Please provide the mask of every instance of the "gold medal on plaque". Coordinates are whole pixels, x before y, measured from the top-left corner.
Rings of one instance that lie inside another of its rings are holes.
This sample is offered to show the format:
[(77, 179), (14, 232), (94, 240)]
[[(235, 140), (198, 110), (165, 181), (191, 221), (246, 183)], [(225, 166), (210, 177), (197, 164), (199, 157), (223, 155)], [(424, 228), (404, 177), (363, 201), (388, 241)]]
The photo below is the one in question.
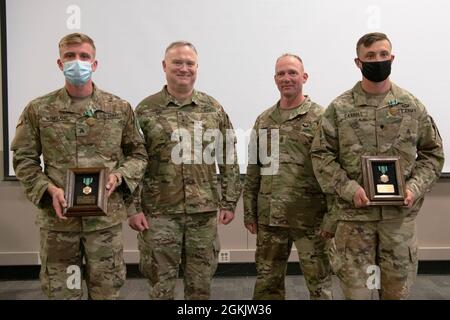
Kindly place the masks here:
[(364, 189), (369, 200), (369, 205), (387, 205), (400, 206), (404, 205), (405, 191), (405, 182), (400, 162), (400, 157), (396, 156), (362, 156), (362, 170)]
[(87, 195), (91, 193), (92, 192), (92, 188), (88, 186), (87, 186), (83, 188), (83, 193)]
[(101, 216), (105, 216), (107, 213), (107, 207), (108, 201), (106, 185), (109, 173), (109, 169), (105, 167), (88, 167), (86, 168), (69, 168), (67, 171), (65, 195), (67, 206), (64, 210), (64, 215), (68, 217)]
[(386, 166), (378, 166), (378, 170), (379, 170), (381, 174), (380, 176), (380, 180), (382, 183), (386, 183), (389, 182), (389, 178), (387, 174), (386, 176), (387, 170), (388, 172), (388, 167)]
[(85, 186), (82, 190), (85, 195), (87, 195), (91, 193), (92, 191), (92, 187), (91, 189), (90, 185), (93, 181), (93, 178), (83, 178), (83, 182)]

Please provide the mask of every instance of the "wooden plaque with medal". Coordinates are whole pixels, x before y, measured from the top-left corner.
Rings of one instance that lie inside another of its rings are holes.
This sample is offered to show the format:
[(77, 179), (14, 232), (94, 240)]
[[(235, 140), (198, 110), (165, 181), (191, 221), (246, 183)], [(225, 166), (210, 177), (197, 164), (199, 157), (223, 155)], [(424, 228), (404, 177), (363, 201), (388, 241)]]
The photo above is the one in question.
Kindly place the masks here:
[(106, 186), (109, 170), (105, 167), (94, 167), (90, 168), (74, 168), (68, 169), (67, 174), (65, 193), (65, 197), (68, 205), (63, 214), (68, 217), (97, 216), (102, 216), (106, 215), (107, 209), (107, 193)]
[(362, 163), (363, 183), (366, 194), (370, 201), (369, 205), (387, 205), (404, 206), (404, 199), (406, 195), (404, 178), (400, 163), (400, 158), (397, 156), (362, 156)]

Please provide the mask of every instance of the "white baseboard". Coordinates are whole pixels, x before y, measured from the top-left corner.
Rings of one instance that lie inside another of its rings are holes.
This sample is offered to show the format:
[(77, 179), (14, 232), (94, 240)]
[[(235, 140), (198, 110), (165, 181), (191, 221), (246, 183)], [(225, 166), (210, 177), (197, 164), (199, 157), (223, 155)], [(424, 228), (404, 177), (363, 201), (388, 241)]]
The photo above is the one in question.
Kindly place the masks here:
[[(40, 265), (39, 252), (0, 252), (0, 266), (17, 265)], [(450, 247), (419, 247), (419, 260), (426, 261), (450, 260)], [(230, 263), (254, 263), (255, 249), (239, 249), (235, 250), (231, 249), (227, 249), (230, 253)], [(138, 250), (124, 250), (124, 256), (126, 263), (139, 263), (139, 254)], [(290, 262), (294, 262), (298, 261), (297, 253), (295, 249), (293, 249), (289, 259)]]

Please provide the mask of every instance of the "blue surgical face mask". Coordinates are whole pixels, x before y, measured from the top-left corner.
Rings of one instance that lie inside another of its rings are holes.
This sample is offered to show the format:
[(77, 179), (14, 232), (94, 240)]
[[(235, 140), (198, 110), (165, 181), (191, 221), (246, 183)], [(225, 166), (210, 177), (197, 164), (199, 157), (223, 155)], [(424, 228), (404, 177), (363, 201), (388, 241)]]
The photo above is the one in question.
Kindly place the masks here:
[(91, 77), (92, 73), (92, 67), (91, 62), (87, 61), (74, 60), (63, 63), (63, 72), (66, 78), (69, 82), (75, 86), (81, 86), (87, 83)]

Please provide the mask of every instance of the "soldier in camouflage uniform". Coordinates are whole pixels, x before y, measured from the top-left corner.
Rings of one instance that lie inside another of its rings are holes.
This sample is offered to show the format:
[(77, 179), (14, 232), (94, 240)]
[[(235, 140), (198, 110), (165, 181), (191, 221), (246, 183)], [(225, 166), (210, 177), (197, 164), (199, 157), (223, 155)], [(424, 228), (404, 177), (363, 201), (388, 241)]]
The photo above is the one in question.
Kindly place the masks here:
[[(245, 227), (253, 234), (257, 233), (256, 265), (257, 271), (257, 278), (254, 291), (254, 299), (285, 299), (285, 276), (288, 258), (294, 242), (297, 248), (300, 264), (312, 299), (331, 299), (331, 271), (325, 248), (326, 241), (316, 234), (326, 210), (326, 200), (314, 175), (310, 155), (310, 148), (323, 108), (303, 94), (303, 85), (309, 76), (304, 71), (302, 60), (297, 55), (285, 54), (277, 60), (274, 79), (281, 95), (280, 101), (260, 115), (257, 119), (252, 132), (260, 137), (251, 141), (257, 142), (256, 148), (250, 141), (249, 154), (260, 154), (262, 146), (260, 131), (265, 129), (269, 137), (278, 129), (279, 141), (278, 172), (264, 173), (272, 163), (263, 164), (259, 158), (254, 163), (249, 159), (244, 190)], [(271, 153), (276, 152), (272, 144)]]
[[(363, 80), (333, 101), (324, 113), (312, 147), (312, 157), (315, 174), (324, 192), (329, 195), (331, 209), (324, 218), (321, 234), (325, 237), (334, 237), (332, 267), (339, 277), (344, 294), (349, 299), (371, 299), (380, 287), (379, 294), (381, 299), (406, 299), (417, 273), (418, 260), (417, 253), (418, 249), (415, 218), (424, 200), (424, 195), (433, 185), (439, 177), (444, 161), (442, 141), (435, 124), (422, 103), (410, 93), (394, 84), (389, 79), (393, 58), (390, 41), (384, 33), (371, 33), (363, 36), (357, 43), (357, 57), (354, 62), (362, 72)], [(361, 156), (399, 156), (406, 183), (405, 206), (368, 206), (369, 200), (362, 186)], [(374, 278), (380, 274), (374, 270), (381, 270), (380, 283)]]
[[(128, 214), (135, 214), (131, 194), (138, 185), (145, 171), (148, 156), (133, 111), (127, 102), (96, 87), (91, 80), (91, 73), (96, 70), (95, 47), (92, 39), (83, 34), (76, 33), (65, 36), (59, 43), (60, 57), (57, 62), (66, 77), (65, 87), (31, 101), (26, 107), (19, 119), (11, 149), (14, 153), (13, 164), (16, 175), (25, 189), (27, 197), (40, 209), (37, 222), (40, 228), (41, 243), (40, 247), (41, 267), (40, 278), (44, 292), (52, 299), (80, 299), (83, 293), (78, 281), (69, 279), (74, 266), (82, 267), (83, 257), (86, 262), (86, 279), (89, 299), (116, 299), (124, 282), (126, 272), (123, 257), (122, 232), (122, 221), (126, 219)], [(74, 168), (105, 167), (111, 169), (107, 179), (108, 199), (107, 216), (77, 217), (67, 217), (62, 213), (67, 205), (64, 193), (67, 169)], [(45, 171), (42, 171), (40, 157), (42, 153)]]
[[(142, 195), (135, 203), (144, 212), (130, 218), (129, 223), (132, 228), (140, 232), (138, 236), (140, 255), (140, 270), (149, 280), (149, 295), (151, 299), (173, 299), (175, 284), (180, 262), (184, 272), (185, 299), (208, 299), (210, 295), (210, 283), (217, 266), (219, 246), (217, 231), (217, 209), (220, 208), (219, 223), (228, 224), (233, 220), (235, 207), (241, 192), (239, 172), (235, 150), (235, 137), (231, 122), (221, 105), (207, 94), (194, 90), (194, 85), (198, 68), (196, 48), (189, 42), (174, 42), (166, 49), (163, 67), (166, 74), (167, 84), (161, 91), (144, 99), (135, 110), (145, 138), (149, 161), (143, 182)], [(221, 197), (217, 189), (216, 160), (221, 174), (220, 184)], [(209, 149), (215, 144), (217, 149)], [(210, 133), (216, 134), (215, 140)]]

